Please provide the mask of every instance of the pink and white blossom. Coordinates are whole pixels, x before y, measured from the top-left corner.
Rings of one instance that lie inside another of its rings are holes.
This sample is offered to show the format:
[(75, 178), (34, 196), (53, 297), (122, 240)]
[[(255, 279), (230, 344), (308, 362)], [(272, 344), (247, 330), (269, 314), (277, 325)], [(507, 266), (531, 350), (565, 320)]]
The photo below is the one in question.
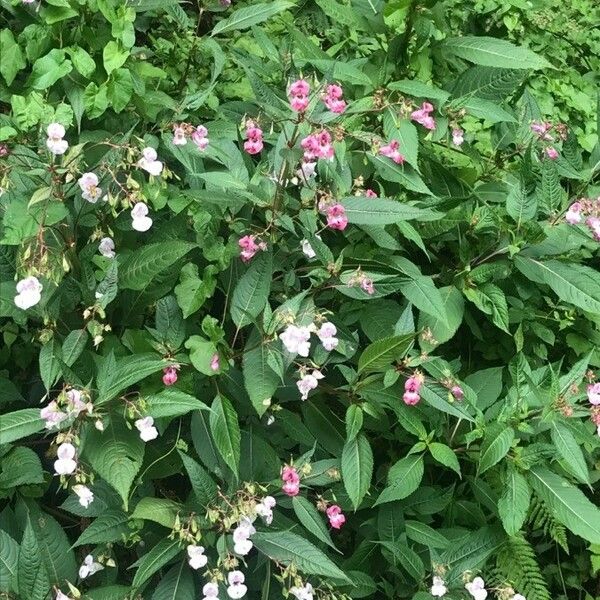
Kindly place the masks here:
[(40, 410), (40, 418), (45, 420), (45, 429), (51, 429), (57, 426), (68, 418), (68, 415), (60, 409), (56, 401), (51, 401), (48, 405)]
[(173, 138), (172, 143), (175, 145), (187, 145), (187, 140), (184, 127), (180, 126), (175, 126), (173, 132)]
[(63, 139), (66, 132), (64, 126), (59, 123), (52, 123), (48, 125), (46, 132), (47, 132), (46, 146), (51, 153), (55, 155), (61, 155), (65, 153), (69, 145), (67, 141)]
[(587, 391), (586, 389), (588, 400), (592, 405), (596, 406), (600, 406), (600, 382), (595, 382), (597, 383), (587, 385)]
[(336, 338), (337, 329), (333, 323), (329, 322), (324, 322), (321, 326), (316, 332), (325, 350), (330, 351), (334, 350), (338, 345), (339, 341), (337, 337)]
[(147, 216), (149, 212), (148, 206), (142, 202), (137, 202), (134, 206), (130, 213), (132, 220), (132, 228), (137, 231), (142, 232), (148, 231), (151, 227), (153, 223), (153, 220)]
[(217, 583), (213, 582), (208, 582), (202, 587), (202, 592), (204, 596), (202, 600), (218, 600), (219, 588)]
[(92, 491), (86, 486), (82, 484), (73, 485), (72, 490), (78, 498), (79, 503), (82, 507), (87, 508), (92, 503), (94, 499), (94, 495)]
[(308, 397), (309, 392), (317, 388), (319, 380), (324, 378), (324, 375), (318, 369), (314, 369), (311, 373), (305, 373), (301, 378), (296, 384), (301, 394), (301, 399), (305, 401)]
[(256, 253), (262, 250), (266, 250), (267, 246), (265, 242), (259, 241), (257, 244), (256, 239), (257, 239), (255, 235), (246, 235), (238, 240), (238, 245), (240, 248), (240, 257), (243, 262), (248, 262), (254, 257)]
[(461, 128), (455, 127), (452, 131), (452, 142), (455, 146), (460, 147), (464, 142), (464, 132)]
[(158, 436), (158, 432), (154, 424), (154, 419), (150, 416), (146, 416), (146, 417), (138, 419), (134, 423), (136, 427), (140, 433), (140, 438), (145, 442), (147, 442), (156, 439)]
[(423, 102), (420, 109), (416, 110), (411, 113), (411, 119), (416, 122), (422, 125), (429, 130), (435, 130), (436, 126), (435, 120), (430, 114), (434, 109), (433, 105), (428, 102)]
[(17, 307), (23, 310), (31, 308), (39, 303), (41, 299), (41, 293), (43, 289), (43, 286), (35, 276), (29, 276), (19, 281), (16, 286), (17, 295), (14, 298), (14, 302)]
[(235, 600), (243, 597), (247, 592), (247, 586), (244, 584), (245, 578), (244, 574), (240, 570), (235, 570), (228, 573), (227, 581), (229, 585), (227, 589), (227, 593), (229, 597)]
[(163, 368), (163, 373), (162, 380), (165, 386), (171, 386), (177, 382), (178, 378), (177, 368), (173, 366)]
[(84, 579), (104, 569), (103, 565), (95, 561), (93, 555), (89, 554), (85, 557), (81, 566), (80, 566), (78, 574), (80, 579)]
[(347, 105), (343, 99), (343, 91), (340, 85), (335, 84), (327, 85), (323, 98), (323, 102), (331, 112), (339, 114), (343, 113), (346, 109)]
[(311, 330), (307, 327), (299, 327), (290, 323), (286, 328), (279, 336), (286, 350), (292, 354), (297, 354), (303, 357), (308, 357), (310, 350), (310, 340)]
[(484, 580), (480, 577), (475, 577), (472, 581), (465, 584), (465, 588), (473, 598), (475, 600), (486, 600), (488, 593), (485, 587)]
[(379, 152), (380, 155), (387, 157), (391, 159), (397, 164), (403, 164), (406, 158), (400, 153), (399, 149), (400, 145), (398, 140), (392, 140), (386, 145), (380, 147)]
[(142, 157), (138, 161), (137, 166), (148, 172), (151, 176), (156, 176), (160, 175), (163, 169), (163, 163), (156, 158), (158, 158), (157, 153), (155, 149), (151, 147), (145, 147), (142, 152)]
[(573, 202), (565, 214), (565, 220), (570, 224), (578, 224), (583, 221), (582, 210), (582, 206), (580, 202)]
[(299, 79), (291, 84), (288, 90), (288, 97), (292, 110), (296, 112), (304, 112), (308, 107), (309, 103), (310, 85), (305, 80)]
[(433, 577), (432, 585), (430, 589), (430, 594), (435, 597), (441, 597), (445, 596), (448, 590), (443, 579), (437, 575)]
[(112, 238), (108, 237), (103, 237), (100, 241), (98, 248), (101, 255), (107, 258), (113, 259), (115, 256), (115, 244)]
[(75, 472), (77, 465), (75, 458), (76, 454), (76, 448), (69, 442), (60, 444), (57, 450), (57, 459), (54, 463), (54, 469), (56, 474), (61, 475), (69, 475)]
[(91, 172), (86, 172), (78, 180), (78, 184), (81, 190), (83, 199), (93, 204), (94, 204), (102, 197), (102, 191), (99, 186), (99, 180), (97, 175)]
[(338, 203), (328, 206), (326, 217), (327, 215), (327, 226), (332, 229), (339, 230), (344, 230), (348, 224), (348, 220), (344, 206)]
[(326, 509), (326, 514), (329, 520), (330, 526), (335, 529), (340, 529), (346, 521), (346, 518), (342, 511), (341, 507), (337, 505), (332, 505)]
[(192, 134), (192, 141), (197, 147), (200, 151), (204, 151), (209, 144), (208, 131), (206, 127), (198, 125)]

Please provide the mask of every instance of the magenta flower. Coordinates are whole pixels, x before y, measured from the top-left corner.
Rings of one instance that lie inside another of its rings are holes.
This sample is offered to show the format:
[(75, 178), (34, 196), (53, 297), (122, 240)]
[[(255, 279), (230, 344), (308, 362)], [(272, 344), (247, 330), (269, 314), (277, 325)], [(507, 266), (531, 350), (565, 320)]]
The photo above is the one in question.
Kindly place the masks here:
[(343, 95), (343, 90), (338, 84), (332, 84), (327, 86), (326, 90), (323, 96), (323, 101), (329, 110), (335, 113), (340, 114), (344, 112), (347, 106), (345, 101), (342, 99)]
[(292, 110), (296, 112), (304, 112), (308, 107), (309, 103), (310, 85), (305, 80), (301, 79), (291, 84), (288, 90), (288, 96)]
[(162, 380), (165, 386), (170, 386), (176, 383), (178, 379), (177, 369), (173, 366), (169, 366), (171, 367), (166, 367), (163, 371), (163, 375)]
[(344, 230), (348, 224), (348, 219), (346, 215), (345, 208), (341, 204), (337, 203), (327, 208), (327, 226), (332, 229), (340, 230)]
[(397, 140), (392, 140), (386, 145), (382, 146), (379, 150), (379, 154), (392, 159), (396, 164), (403, 164), (406, 158), (399, 152), (399, 148), (400, 144)]
[(419, 123), (429, 130), (435, 130), (436, 126), (435, 120), (430, 114), (434, 109), (433, 105), (428, 102), (424, 102), (421, 106), (421, 108), (412, 112), (411, 115), (411, 119)]
[(340, 529), (346, 521), (346, 518), (342, 511), (341, 507), (337, 505), (333, 505), (327, 508), (326, 513), (330, 524), (332, 528), (336, 529)]

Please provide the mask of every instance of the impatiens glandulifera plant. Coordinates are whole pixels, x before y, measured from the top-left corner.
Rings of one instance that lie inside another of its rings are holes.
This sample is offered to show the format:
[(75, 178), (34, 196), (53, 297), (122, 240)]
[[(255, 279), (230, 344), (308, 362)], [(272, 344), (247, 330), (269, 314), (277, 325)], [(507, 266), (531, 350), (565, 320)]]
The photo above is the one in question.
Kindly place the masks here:
[(4, 343), (0, 355), (0, 595), (27, 600), (136, 600), (244, 598), (318, 600), (361, 598), (544, 600), (596, 597), (600, 549), (600, 382), (599, 145), (582, 151), (570, 127), (543, 114), (528, 83), (533, 74), (557, 75), (545, 57), (499, 38), (448, 35), (438, 5), (354, 0), (177, 3), (55, 0), (27, 3), (16, 0), (7, 7), (1, 59), (2, 98), (11, 104), (0, 116), (0, 323)]

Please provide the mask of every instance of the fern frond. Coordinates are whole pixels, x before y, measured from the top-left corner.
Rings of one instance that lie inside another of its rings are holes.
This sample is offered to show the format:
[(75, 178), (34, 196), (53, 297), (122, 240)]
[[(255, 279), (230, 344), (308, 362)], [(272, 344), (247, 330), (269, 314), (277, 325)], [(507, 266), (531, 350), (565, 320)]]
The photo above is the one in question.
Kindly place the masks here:
[(542, 530), (545, 536), (551, 538), (563, 548), (568, 555), (569, 553), (566, 530), (564, 526), (556, 520), (538, 497), (534, 495), (532, 498), (530, 512), (528, 519), (528, 523), (533, 530)]

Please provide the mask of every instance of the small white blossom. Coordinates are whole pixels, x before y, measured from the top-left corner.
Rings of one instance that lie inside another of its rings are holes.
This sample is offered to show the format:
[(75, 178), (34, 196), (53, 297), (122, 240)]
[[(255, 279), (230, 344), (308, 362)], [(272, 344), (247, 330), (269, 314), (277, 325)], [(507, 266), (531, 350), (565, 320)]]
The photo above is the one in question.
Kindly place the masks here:
[(202, 591), (205, 597), (201, 600), (218, 600), (219, 588), (217, 583), (213, 582), (209, 582), (204, 585)]
[(91, 172), (84, 173), (79, 179), (78, 184), (82, 192), (82, 198), (94, 205), (99, 200), (102, 194), (102, 190), (98, 187), (99, 181), (98, 176)]
[(70, 475), (77, 469), (77, 462), (74, 460), (76, 452), (75, 447), (70, 443), (62, 443), (57, 450), (57, 455), (58, 459), (54, 462), (54, 468), (57, 475)]
[(296, 384), (301, 394), (301, 399), (306, 400), (310, 391), (316, 389), (318, 385), (318, 380), (324, 378), (324, 376), (319, 370), (315, 369), (310, 374), (306, 373)]
[(92, 503), (94, 499), (94, 495), (92, 491), (86, 486), (81, 484), (77, 484), (72, 487), (72, 490), (78, 497), (80, 505), (86, 508)]
[(153, 222), (151, 218), (147, 216), (149, 211), (147, 205), (144, 203), (140, 202), (136, 203), (130, 213), (132, 220), (132, 228), (137, 231), (142, 232), (149, 230)]
[(310, 329), (307, 327), (298, 327), (291, 324), (287, 326), (284, 332), (279, 335), (280, 338), (287, 351), (293, 354), (297, 354), (303, 357), (307, 357), (310, 351)]
[(324, 322), (321, 326), (317, 333), (318, 336), (325, 350), (330, 351), (334, 350), (338, 345), (339, 341), (337, 337), (336, 338), (337, 329), (333, 323), (328, 322)]
[(302, 252), (303, 252), (308, 259), (312, 259), (315, 258), (316, 254), (310, 243), (307, 239), (303, 239), (301, 243)]
[(472, 581), (465, 584), (465, 588), (474, 599), (475, 600), (486, 600), (488, 593), (485, 587), (484, 580), (480, 577), (476, 577)]
[(135, 427), (139, 430), (141, 439), (146, 442), (156, 439), (158, 436), (158, 432), (154, 425), (154, 419), (150, 416), (145, 417), (135, 421)]
[(68, 148), (68, 142), (63, 139), (65, 132), (64, 126), (59, 123), (51, 123), (47, 128), (47, 135), (46, 146), (51, 153), (55, 155), (61, 155), (65, 153)]
[(207, 565), (208, 559), (204, 554), (205, 550), (204, 546), (189, 545), (187, 546), (188, 562), (189, 565), (192, 569), (197, 570)]
[(433, 584), (430, 590), (431, 595), (437, 597), (443, 597), (447, 592), (447, 588), (443, 579), (438, 576), (433, 576)]
[(36, 277), (31, 276), (19, 281), (16, 286), (17, 294), (14, 299), (15, 305), (23, 310), (26, 310), (34, 306), (40, 302), (41, 298), (41, 293), (43, 286)]
[(150, 175), (157, 176), (162, 172), (163, 167), (163, 163), (157, 159), (157, 154), (155, 149), (150, 147), (145, 147), (142, 152), (142, 158), (140, 158), (137, 164), (139, 167), (147, 171)]
[(93, 557), (90, 553), (85, 558), (83, 563), (79, 569), (79, 578), (84, 579), (104, 569), (103, 565), (97, 562), (95, 562)]
[(111, 237), (103, 237), (100, 241), (98, 248), (101, 255), (107, 258), (111, 259), (115, 257), (115, 244)]
[(305, 585), (301, 587), (295, 586), (290, 588), (289, 592), (298, 600), (313, 600), (313, 587), (310, 583), (306, 583)]
[(40, 418), (45, 420), (45, 429), (51, 429), (54, 427), (58, 427), (59, 424), (68, 418), (67, 414), (60, 410), (56, 401), (51, 401), (48, 405), (40, 410)]
[(230, 572), (227, 577), (229, 585), (227, 589), (227, 592), (230, 598), (235, 599), (239, 599), (243, 597), (247, 592), (247, 587), (248, 586), (244, 585), (245, 577), (241, 571), (236, 570)]

